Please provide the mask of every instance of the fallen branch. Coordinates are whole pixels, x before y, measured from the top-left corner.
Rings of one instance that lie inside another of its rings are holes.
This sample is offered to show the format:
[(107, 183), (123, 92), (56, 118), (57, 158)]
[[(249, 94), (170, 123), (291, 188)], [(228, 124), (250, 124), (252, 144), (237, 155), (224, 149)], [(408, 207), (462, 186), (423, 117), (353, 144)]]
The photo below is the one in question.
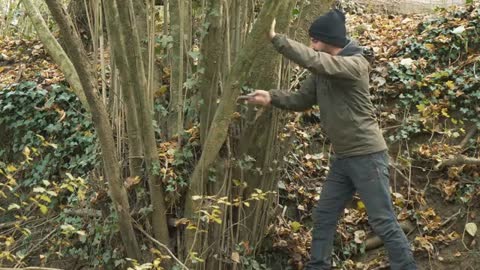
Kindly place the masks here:
[(70, 209), (66, 208), (68, 209), (64, 209), (64, 213), (69, 215), (85, 217), (99, 218), (102, 217), (102, 212), (99, 210), (83, 208), (81, 209)]
[[(382, 239), (378, 236), (374, 236), (369, 238), (365, 241), (365, 250), (371, 250), (380, 247), (383, 243)], [(400, 223), (400, 226), (405, 233), (408, 234), (414, 230), (415, 228), (409, 221), (405, 221)]]
[(19, 226), (25, 223), (33, 220), (35, 218), (33, 217), (29, 217), (24, 220), (19, 220), (3, 223), (0, 224), (0, 229), (7, 229), (16, 226), (18, 224)]
[(478, 129), (476, 125), (471, 129), (470, 129), (468, 133), (465, 135), (464, 139), (460, 142), (459, 147), (463, 150), (471, 138), (476, 134), (477, 130)]
[(476, 158), (473, 158), (462, 155), (458, 155), (454, 157), (449, 159), (444, 160), (438, 163), (435, 167), (438, 170), (446, 166), (450, 166), (467, 165), (480, 165), (480, 159)]
[(462, 213), (461, 209), (458, 210), (458, 211), (444, 221), (442, 222), (440, 226), (443, 227), (451, 221), (451, 220), (456, 219), (456, 217)]

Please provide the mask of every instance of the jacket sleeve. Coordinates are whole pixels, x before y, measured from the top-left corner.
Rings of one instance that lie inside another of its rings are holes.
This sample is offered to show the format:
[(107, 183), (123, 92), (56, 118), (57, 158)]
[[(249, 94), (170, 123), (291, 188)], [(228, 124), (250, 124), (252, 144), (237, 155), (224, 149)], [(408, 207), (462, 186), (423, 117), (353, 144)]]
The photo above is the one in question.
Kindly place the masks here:
[(368, 72), (368, 62), (362, 55), (344, 56), (336, 56), (323, 52), (318, 52), (308, 47), (303, 44), (289, 39), (285, 35), (278, 34), (273, 38), (272, 42), (276, 50), (287, 58), (301, 66), (308, 69), (313, 73), (346, 79), (356, 80), (360, 79), (363, 73)]
[(284, 90), (270, 90), (271, 100), (272, 105), (281, 109), (296, 111), (298, 112), (307, 110), (317, 103), (315, 79), (314, 75), (310, 75), (303, 81), (300, 89), (296, 92), (288, 92)]

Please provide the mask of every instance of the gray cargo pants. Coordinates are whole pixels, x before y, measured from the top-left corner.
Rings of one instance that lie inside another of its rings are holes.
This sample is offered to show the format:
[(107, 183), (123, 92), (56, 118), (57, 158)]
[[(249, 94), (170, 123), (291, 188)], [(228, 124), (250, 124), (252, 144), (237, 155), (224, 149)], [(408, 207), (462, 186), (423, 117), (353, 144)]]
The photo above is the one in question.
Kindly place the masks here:
[(389, 187), (388, 155), (386, 151), (382, 152), (333, 160), (327, 179), (323, 187), (317, 207), (313, 211), (313, 218), (314, 224), (312, 236), (311, 259), (305, 270), (316, 270), (331, 269), (331, 257), (335, 232), (339, 216), (343, 211), (347, 202), (351, 200), (355, 191), (357, 191), (366, 208), (370, 225), (376, 234), (382, 238), (389, 256), (391, 270), (412, 270), (417, 269), (409, 244), (408, 240), (399, 225), (394, 213)]

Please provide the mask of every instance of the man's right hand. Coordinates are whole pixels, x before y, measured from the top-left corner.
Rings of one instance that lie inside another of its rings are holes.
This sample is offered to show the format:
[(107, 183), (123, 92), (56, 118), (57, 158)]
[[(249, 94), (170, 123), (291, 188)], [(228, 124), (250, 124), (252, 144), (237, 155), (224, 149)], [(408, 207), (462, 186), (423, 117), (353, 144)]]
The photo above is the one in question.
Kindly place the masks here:
[(271, 97), (269, 92), (264, 90), (255, 90), (254, 92), (247, 95), (243, 98), (242, 99), (251, 104), (265, 106), (269, 106), (271, 103)]

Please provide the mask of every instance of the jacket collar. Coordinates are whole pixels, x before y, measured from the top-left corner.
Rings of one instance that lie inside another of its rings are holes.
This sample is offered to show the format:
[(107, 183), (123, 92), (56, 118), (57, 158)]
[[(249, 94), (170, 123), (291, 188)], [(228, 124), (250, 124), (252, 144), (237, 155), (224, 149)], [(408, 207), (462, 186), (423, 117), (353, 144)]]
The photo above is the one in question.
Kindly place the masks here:
[(363, 55), (363, 49), (359, 46), (357, 42), (353, 40), (349, 40), (351, 41), (338, 53), (338, 55), (343, 56), (349, 56), (356, 55), (358, 54)]

